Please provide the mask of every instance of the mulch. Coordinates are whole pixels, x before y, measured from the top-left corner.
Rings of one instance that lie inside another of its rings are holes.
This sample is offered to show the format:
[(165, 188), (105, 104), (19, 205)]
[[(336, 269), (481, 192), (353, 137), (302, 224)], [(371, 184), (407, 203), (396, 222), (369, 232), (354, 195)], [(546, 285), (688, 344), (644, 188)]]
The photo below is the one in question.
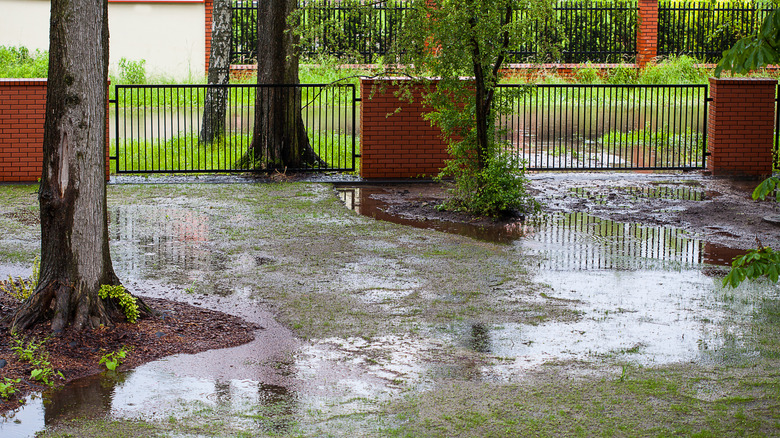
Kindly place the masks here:
[[(40, 341), (45, 339), (44, 348), (54, 369), (63, 375), (54, 379), (54, 386), (60, 386), (79, 378), (104, 372), (107, 368), (99, 363), (103, 355), (123, 348), (130, 351), (118, 370), (126, 370), (166, 356), (183, 353), (196, 353), (212, 349), (231, 347), (247, 343), (254, 339), (254, 332), (258, 327), (239, 318), (220, 312), (208, 310), (182, 303), (160, 299), (144, 298), (145, 302), (154, 310), (156, 315), (140, 319), (137, 323), (119, 323), (114, 326), (80, 331), (67, 330), (53, 336), (49, 323), (38, 324), (34, 329), (15, 334), (17, 338)], [(0, 291), (0, 365), (5, 364), (0, 370), (0, 383), (5, 378), (21, 380), (13, 385), (19, 390), (8, 400), (0, 399), (0, 413), (19, 407), (24, 397), (31, 392), (44, 390), (48, 387), (30, 378), (32, 368), (29, 363), (19, 361), (11, 349), (13, 343), (9, 325), (11, 315), (20, 302)]]

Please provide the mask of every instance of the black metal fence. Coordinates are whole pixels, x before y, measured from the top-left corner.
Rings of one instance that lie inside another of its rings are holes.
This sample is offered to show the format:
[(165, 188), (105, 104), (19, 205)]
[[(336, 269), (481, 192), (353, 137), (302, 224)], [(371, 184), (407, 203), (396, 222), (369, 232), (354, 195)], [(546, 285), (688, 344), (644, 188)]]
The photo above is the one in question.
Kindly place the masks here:
[[(318, 158), (317, 164), (294, 170), (325, 171), (329, 170), (356, 171), (358, 151), (356, 90), (354, 85), (301, 84), (291, 85), (115, 85), (115, 107), (112, 140), (111, 166), (114, 173), (197, 173), (244, 172), (265, 167), (264, 154), (253, 148), (256, 109), (268, 106), (273, 88), (301, 99), (301, 117), (296, 117), (305, 129), (308, 144)], [(226, 100), (224, 130), (212, 140), (207, 139), (205, 132), (207, 127), (221, 131), (216, 126), (218, 117), (213, 117), (217, 110), (206, 103), (208, 94), (221, 90)]]
[(714, 2), (706, 0), (691, 1), (661, 0), (659, 4), (658, 19), (658, 54), (664, 56), (685, 54), (707, 62), (717, 62), (725, 51), (741, 38), (754, 34), (760, 27), (765, 17), (778, 6), (770, 2), (734, 1), (722, 1)]
[[(552, 21), (536, 25), (537, 38), (530, 38), (530, 43), (516, 42), (511, 51), (511, 62), (545, 59), (552, 62), (631, 62), (636, 54), (636, 43), (638, 8), (636, 0), (561, 0), (556, 5)], [(307, 58), (319, 53), (325, 53), (345, 60), (370, 63), (387, 54), (400, 31), (409, 8), (406, 0), (394, 0), (372, 3), (370, 7), (358, 7), (367, 0), (299, 0), (301, 25), (310, 31), (311, 37), (303, 41), (302, 54)], [(686, 54), (705, 61), (716, 61), (724, 51), (740, 38), (755, 32), (768, 12), (775, 8), (770, 1), (754, 1), (734, 0), (713, 2), (708, 0), (681, 1), (677, 0), (659, 0), (657, 53), (662, 56)], [(257, 52), (256, 23), (257, 1), (240, 0), (233, 3), (233, 38), (231, 59), (233, 63), (252, 63), (256, 61)], [(547, 39), (560, 45), (559, 57), (548, 53), (539, 53), (536, 41)], [(517, 11), (516, 18), (522, 17), (522, 12)]]
[[(553, 21), (545, 23), (537, 23), (535, 32), (538, 36), (529, 44), (518, 42), (512, 50), (511, 62), (522, 62), (532, 60), (572, 63), (587, 62), (632, 62), (636, 53), (636, 40), (638, 7), (635, 0), (568, 0), (558, 2), (554, 9)], [(542, 39), (546, 39), (560, 48), (558, 56), (548, 53), (539, 53), (536, 42)], [(521, 20), (523, 12), (517, 11), (515, 17)]]
[(506, 152), (519, 162), (522, 161), (528, 170), (677, 169), (699, 169), (705, 166), (707, 85), (564, 85), (501, 85), (497, 93), (497, 104), (502, 105), (505, 115), (498, 123), (501, 137), (506, 143)]

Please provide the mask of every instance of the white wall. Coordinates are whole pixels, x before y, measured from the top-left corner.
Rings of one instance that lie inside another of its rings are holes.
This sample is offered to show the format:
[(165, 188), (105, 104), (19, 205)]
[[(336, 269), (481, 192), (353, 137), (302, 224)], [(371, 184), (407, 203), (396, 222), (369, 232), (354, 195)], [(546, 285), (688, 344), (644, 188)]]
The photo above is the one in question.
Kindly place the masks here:
[[(123, 57), (135, 61), (145, 59), (147, 74), (166, 77), (180, 81), (202, 78), (205, 74), (205, 3), (109, 2), (110, 64), (112, 71), (116, 72), (118, 61)], [(0, 0), (0, 45), (13, 46), (25, 46), (31, 49), (48, 50), (48, 39), (50, 4), (49, 0)]]

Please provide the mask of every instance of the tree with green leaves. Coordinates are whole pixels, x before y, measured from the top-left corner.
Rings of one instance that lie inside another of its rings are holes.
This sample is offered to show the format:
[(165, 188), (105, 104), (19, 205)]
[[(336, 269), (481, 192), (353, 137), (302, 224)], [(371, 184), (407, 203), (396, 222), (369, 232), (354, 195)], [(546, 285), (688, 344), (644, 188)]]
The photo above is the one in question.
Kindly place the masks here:
[(440, 127), (448, 143), (451, 158), (439, 177), (454, 177), (455, 183), (451, 199), (445, 204), (446, 208), (462, 210), (479, 215), (498, 215), (517, 210), (526, 211), (536, 208), (536, 204), (526, 192), (523, 170), (506, 155), (496, 132), (496, 121), (503, 109), (497, 97), (497, 88), (509, 53), (513, 46), (523, 42), (532, 42), (539, 45), (538, 53), (550, 53), (549, 49), (533, 30), (536, 23), (543, 22), (553, 13), (551, 1), (545, 0), (413, 0), (394, 53), (404, 66), (403, 74), (429, 84), (423, 98), (426, 105), (433, 110), (425, 116), (434, 124)]
[[(723, 70), (727, 70), (734, 74), (745, 74), (771, 64), (780, 63), (780, 8), (771, 12), (766, 18), (757, 34), (740, 40), (724, 53), (714, 72), (716, 77), (720, 77)], [(742, 281), (766, 277), (771, 281), (777, 283), (780, 275), (780, 253), (771, 248), (762, 246), (751, 250), (746, 254), (734, 259), (730, 272), (723, 280), (723, 286), (737, 287)], [(754, 200), (763, 200), (774, 193), (775, 202), (780, 202), (780, 178), (772, 176), (761, 183), (754, 191), (752, 195)]]
[(729, 49), (723, 53), (723, 57), (716, 67), (714, 73), (716, 77), (720, 77), (721, 73), (725, 70), (729, 71), (733, 74), (745, 74), (770, 64), (774, 64), (780, 62), (780, 9), (776, 9), (766, 17), (758, 33), (754, 35), (740, 39)]

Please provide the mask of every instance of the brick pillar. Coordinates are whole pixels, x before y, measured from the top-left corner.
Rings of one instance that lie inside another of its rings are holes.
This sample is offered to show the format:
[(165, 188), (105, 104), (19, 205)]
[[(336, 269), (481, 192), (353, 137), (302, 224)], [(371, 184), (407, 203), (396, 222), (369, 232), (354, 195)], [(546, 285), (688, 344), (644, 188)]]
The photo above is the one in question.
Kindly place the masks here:
[(360, 117), (361, 147), (361, 160), (360, 173), (362, 178), (412, 178), (424, 176), (430, 177), (438, 174), (449, 157), (446, 144), (441, 137), (440, 129), (432, 126), (422, 115), (428, 110), (420, 104), (422, 86), (414, 91), (414, 102), (410, 103), (397, 98), (394, 94), (399, 88), (398, 80), (364, 79), (361, 83), (361, 91), (362, 105)]
[(657, 55), (658, 35), (658, 0), (638, 0), (637, 48), (636, 64), (638, 68), (643, 69), (648, 63), (652, 62)]
[(714, 175), (747, 176), (760, 178), (771, 174), (772, 170), (775, 112), (775, 95), (777, 84), (776, 79), (736, 78), (722, 79), (710, 78), (710, 95), (712, 99), (709, 106), (708, 123), (708, 149), (710, 153), (707, 167)]
[(213, 9), (213, 0), (204, 0), (205, 10), (205, 74), (208, 75), (209, 64), (210, 60), (211, 38), (212, 31)]

